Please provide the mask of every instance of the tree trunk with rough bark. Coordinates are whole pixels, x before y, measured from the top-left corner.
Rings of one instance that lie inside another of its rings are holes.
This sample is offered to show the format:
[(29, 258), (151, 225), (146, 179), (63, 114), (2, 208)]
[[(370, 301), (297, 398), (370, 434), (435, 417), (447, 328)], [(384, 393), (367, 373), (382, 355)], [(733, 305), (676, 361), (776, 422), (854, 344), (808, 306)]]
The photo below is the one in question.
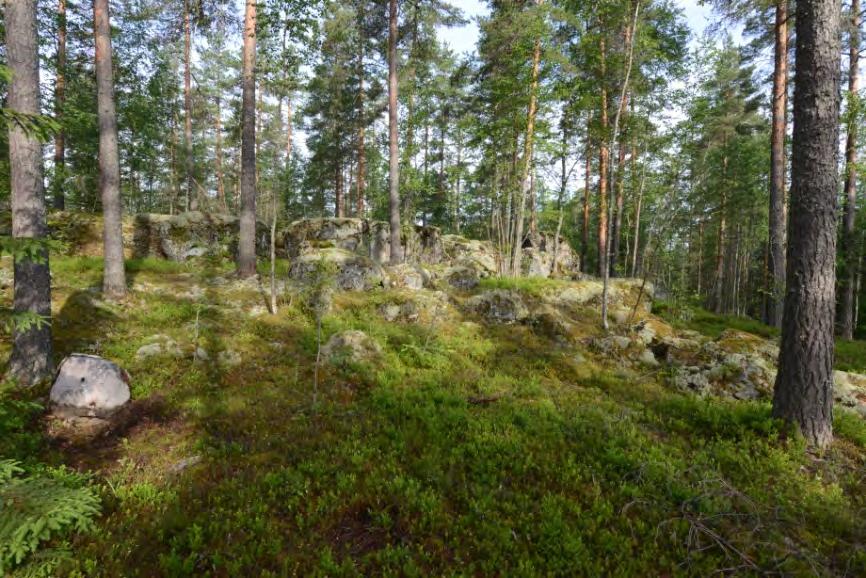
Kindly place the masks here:
[(224, 212), (228, 212), (228, 207), (225, 193), (225, 189), (223, 167), (223, 149), (222, 132), (221, 111), (221, 95), (217, 91), (216, 102), (216, 110), (214, 118), (215, 128), (214, 126), (215, 136), (215, 169), (217, 180), (217, 192), (218, 200)]
[[(530, 193), (530, 173), (533, 164), (534, 128), (537, 109), (537, 98), (539, 73), (541, 53), (541, 43), (540, 38), (536, 38), (533, 50), (530, 91), (530, 98), (527, 116), (527, 125), (524, 142), (522, 174), (520, 182), (520, 194), (517, 202), (515, 218), (515, 229), (510, 267), (510, 274), (516, 276), (521, 275), (521, 257), (523, 238), (523, 225), (526, 201)], [(543, 0), (536, 0), (536, 5), (540, 5)]]
[(240, 278), (252, 277), (256, 272), (255, 232), (256, 226), (256, 82), (255, 73), (256, 51), (256, 0), (246, 0), (242, 62), (242, 100), (241, 143), (240, 212), (239, 235), (237, 262), (237, 273)]
[(772, 105), (770, 193), (769, 224), (769, 262), (770, 270), (768, 291), (769, 297), (767, 323), (781, 328), (784, 294), (786, 264), (785, 259), (786, 198), (786, 164), (785, 143), (787, 123), (788, 49), (788, 0), (776, 0), (774, 64)]
[(825, 449), (832, 440), (836, 234), (836, 199), (838, 188), (838, 158), (841, 6), (839, 0), (798, 0), (796, 8), (796, 55), (793, 118), (792, 176), (789, 233), (787, 256), (787, 282), (778, 372), (773, 399), (773, 415), (797, 426), (809, 445)]
[[(843, 259), (842, 277), (840, 281), (839, 332), (844, 339), (853, 339), (855, 324), (855, 289), (857, 265), (858, 260), (855, 224), (857, 205), (857, 161), (858, 117), (853, 117), (848, 120), (845, 154), (845, 172), (843, 224), (841, 239), (841, 251)], [(848, 89), (849, 107), (858, 107), (859, 75), (860, 26), (861, 25), (860, 0), (852, 0), (851, 7), (849, 38), (849, 84)]]
[(393, 265), (403, 262), (403, 251), (401, 246), (399, 176), (398, 127), (398, 87), (397, 64), (397, 41), (398, 13), (397, 0), (389, 0), (389, 33), (388, 54), (389, 76), (388, 102), (389, 124), (389, 213), (390, 235), (390, 261)]
[(99, 177), (104, 223), (104, 258), (103, 293), (108, 297), (114, 299), (124, 298), (126, 292), (126, 285), (122, 236), (122, 209), (120, 195), (120, 176), (117, 120), (114, 93), (109, 5), (108, 0), (94, 0), (95, 59), (99, 132)]
[[(42, 149), (38, 140), (14, 124), (9, 124), (9, 152), (13, 239), (44, 239), (47, 232), (43, 192)], [(6, 60), (12, 74), (6, 105), (13, 111), (26, 114), (40, 114), (36, 0), (8, 0), (5, 8)], [(51, 377), (53, 370), (51, 325), (46, 322), (26, 328), (13, 327), (13, 340), (8, 375), (24, 386), (31, 386)], [(19, 258), (14, 264), (14, 288), (13, 307), (16, 314), (36, 314), (48, 322), (51, 312), (50, 273), (47, 250), (43, 248), (39, 259)]]
[(607, 249), (608, 219), (608, 195), (607, 195), (609, 152), (606, 135), (608, 127), (608, 97), (606, 85), (604, 81), (606, 73), (606, 65), (605, 40), (601, 39), (600, 44), (601, 66), (601, 75), (602, 81), (600, 89), (601, 94), (600, 117), (600, 125), (602, 136), (600, 140), (599, 158), (598, 227), (598, 273), (600, 277), (604, 276), (607, 263), (606, 255)]

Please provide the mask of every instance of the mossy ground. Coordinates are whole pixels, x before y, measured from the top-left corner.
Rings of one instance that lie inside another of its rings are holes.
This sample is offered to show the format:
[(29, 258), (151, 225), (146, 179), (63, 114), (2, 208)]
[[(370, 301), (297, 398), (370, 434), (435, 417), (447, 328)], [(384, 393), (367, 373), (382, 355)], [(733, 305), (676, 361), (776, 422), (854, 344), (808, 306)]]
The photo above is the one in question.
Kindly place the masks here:
[[(128, 263), (132, 286), (145, 287), (120, 304), (103, 303), (89, 287), (99, 286), (101, 262), (90, 258), (58, 258), (53, 260), (57, 356), (84, 349), (116, 360), (131, 372), (133, 398), (147, 401), (130, 427), (86, 447), (47, 443), (41, 436), (39, 419), (23, 419), (6, 445), (20, 456), (91, 472), (102, 490), (104, 514), (95, 533), (73, 539), (74, 557), (62, 570), (69, 575), (135, 576), (444, 575), (710, 575), (714, 573), (866, 574), (866, 478), (866, 424), (846, 413), (837, 418), (837, 441), (825, 455), (813, 455), (771, 419), (767, 404), (705, 400), (675, 393), (661, 384), (664, 376), (626, 369), (577, 347), (557, 345), (525, 326), (489, 326), (476, 319), (447, 315), (417, 324), (385, 323), (376, 311), (384, 292), (338, 295), (336, 310), (324, 320), (324, 335), (351, 328), (364, 330), (385, 347), (379, 362), (323, 368), (316, 405), (312, 404), (316, 330), (297, 296), (276, 315), (248, 313), (265, 302), (259, 291), (210, 282), (231, 272), (230, 263), (210, 262), (194, 266), (146, 260)], [(163, 357), (137, 361), (134, 353), (152, 334), (164, 334), (190, 347), (197, 331), (199, 344), (213, 353), (230, 348), (241, 353), (242, 363), (231, 367)], [(6, 393), (6, 399), (41, 398), (42, 392)], [(202, 460), (182, 470), (178, 466), (193, 455)], [(193, 287), (202, 288), (198, 298), (185, 298)], [(30, 406), (14, 411), (34, 415)], [(516, 287), (531, 292), (548, 287)]]

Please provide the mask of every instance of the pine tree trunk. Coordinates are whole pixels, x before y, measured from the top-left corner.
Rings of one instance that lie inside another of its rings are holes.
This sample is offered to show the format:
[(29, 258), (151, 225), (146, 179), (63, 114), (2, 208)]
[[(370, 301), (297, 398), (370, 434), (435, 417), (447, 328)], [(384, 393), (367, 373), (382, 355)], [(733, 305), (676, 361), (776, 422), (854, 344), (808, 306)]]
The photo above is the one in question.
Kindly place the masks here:
[(614, 214), (614, 219), (612, 225), (610, 264), (609, 269), (611, 276), (616, 276), (616, 268), (619, 257), (622, 233), (622, 224), (624, 208), (624, 168), (626, 153), (625, 142), (621, 139), (619, 145), (617, 165), (616, 171), (618, 174), (616, 188)]
[(214, 119), (215, 123), (215, 169), (217, 180), (217, 190), (218, 200), (224, 212), (228, 213), (227, 198), (226, 200), (223, 167), (223, 147), (222, 134), (221, 111), (221, 97), (218, 91), (216, 98), (216, 111)]
[(835, 286), (836, 232), (836, 197), (838, 189), (838, 151), (840, 67), (840, 32), (841, 8), (839, 0), (798, 0), (796, 7), (796, 55), (793, 115), (792, 181), (789, 230), (796, 233), (789, 236), (787, 252), (787, 282), (778, 372), (773, 401), (773, 415), (797, 426), (809, 445), (825, 448), (832, 440)]
[(363, 218), (365, 210), (366, 166), (366, 124), (365, 105), (364, 68), (364, 43), (365, 39), (361, 38), (358, 56), (359, 89), (358, 98), (359, 121), (357, 141), (357, 158), (358, 156), (356, 184), (357, 189), (356, 208), (357, 218)]
[(240, 278), (255, 276), (256, 266), (255, 236), (256, 232), (256, 82), (255, 73), (256, 51), (256, 0), (246, 0), (244, 28), (243, 55), (241, 142), (240, 213), (239, 239), (237, 261), (237, 273)]
[[(843, 228), (841, 239), (841, 251), (843, 259), (842, 278), (840, 283), (839, 328), (840, 335), (846, 339), (853, 339), (854, 327), (854, 312), (857, 253), (855, 223), (857, 203), (857, 143), (859, 118), (853, 116), (848, 120), (845, 154), (845, 170)], [(860, 0), (851, 0), (851, 16), (849, 36), (849, 107), (856, 107), (859, 88), (859, 60), (861, 15), (860, 14)]]
[(109, 6), (108, 0), (94, 0), (95, 58), (99, 131), (99, 158), (100, 188), (104, 220), (104, 259), (103, 292), (109, 298), (118, 299), (126, 295), (126, 287), (122, 233), (120, 186), (120, 178), (117, 119), (115, 107), (113, 77)]
[[(533, 161), (534, 129), (537, 107), (538, 78), (539, 74), (541, 51), (541, 45), (540, 38), (536, 38), (534, 45), (531, 75), (530, 98), (527, 116), (527, 126), (524, 141), (524, 147), (522, 163), (522, 174), (520, 182), (520, 193), (516, 208), (514, 234), (510, 268), (510, 274), (516, 276), (521, 275), (521, 255), (523, 239), (523, 224), (526, 200), (530, 191), (530, 173)], [(543, 0), (536, 0), (536, 4), (540, 5)]]
[(184, 129), (185, 143), (186, 193), (186, 204), (187, 210), (197, 210), (198, 206), (197, 196), (194, 191), (193, 165), (192, 126), (191, 110), (192, 106), (191, 93), (191, 18), (189, 0), (184, 0), (184, 107), (185, 125)]
[(55, 134), (54, 153), (54, 170), (55, 174), (53, 196), (53, 208), (60, 210), (65, 209), (65, 194), (64, 190), (65, 172), (65, 133), (62, 125), (65, 102), (67, 30), (66, 9), (66, 0), (58, 0), (58, 10), (57, 14), (58, 26), (56, 65), (55, 100), (54, 106), (55, 118), (60, 125), (60, 130)]
[(606, 72), (606, 64), (605, 41), (601, 38), (600, 43), (601, 67), (601, 86), (600, 125), (602, 136), (600, 140), (599, 161), (598, 228), (598, 273), (600, 277), (604, 276), (607, 263), (607, 254), (608, 214), (608, 199), (607, 194), (609, 153), (606, 134), (608, 127), (608, 98), (605, 80)]
[(401, 247), (399, 177), (398, 126), (398, 85), (397, 62), (397, 39), (398, 13), (397, 0), (389, 0), (389, 34), (388, 53), (389, 75), (388, 103), (389, 123), (389, 214), (390, 236), (390, 261), (393, 265), (403, 262), (403, 252)]
[(587, 119), (587, 130), (585, 148), (585, 182), (582, 212), (582, 230), (581, 263), (580, 268), (583, 273), (588, 272), (589, 244), (590, 214), (590, 193), (591, 179), (592, 157), (591, 153), (592, 149), (590, 137), (591, 129), (591, 114)]
[(772, 286), (767, 288), (771, 297), (768, 304), (768, 323), (781, 328), (786, 269), (785, 255), (786, 201), (786, 168), (785, 145), (787, 122), (788, 44), (788, 0), (776, 0), (776, 9), (773, 88), (771, 143), (770, 199), (769, 218), (769, 240), (770, 282)]
[[(9, 150), (12, 217), (12, 233), (14, 238), (44, 239), (47, 232), (43, 191), (42, 151), (39, 141), (14, 124), (9, 124)], [(5, 11), (6, 59), (12, 75), (7, 98), (7, 105), (10, 110), (26, 114), (40, 114), (36, 0), (12, 0), (7, 2)], [(13, 341), (8, 375), (24, 386), (31, 386), (51, 377), (53, 370), (51, 326), (47, 323), (25, 329), (13, 328)], [(13, 307), (16, 314), (28, 313), (39, 315), (49, 322), (51, 314), (50, 272), (47, 251), (43, 248), (37, 261), (27, 257), (18, 258), (14, 264), (14, 288)]]

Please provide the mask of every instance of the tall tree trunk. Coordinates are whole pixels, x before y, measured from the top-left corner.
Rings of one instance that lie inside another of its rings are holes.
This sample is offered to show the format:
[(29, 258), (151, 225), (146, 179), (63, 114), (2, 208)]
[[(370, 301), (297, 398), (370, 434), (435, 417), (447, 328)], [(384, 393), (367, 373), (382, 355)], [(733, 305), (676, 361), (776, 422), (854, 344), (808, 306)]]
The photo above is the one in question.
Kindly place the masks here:
[(365, 39), (361, 38), (358, 55), (359, 88), (358, 99), (359, 122), (357, 139), (357, 158), (358, 156), (356, 183), (357, 190), (356, 207), (357, 218), (363, 218), (365, 209), (366, 171), (366, 127), (364, 73), (364, 43)]
[[(847, 131), (845, 167), (843, 230), (841, 237), (841, 251), (843, 259), (842, 278), (840, 284), (839, 327), (840, 335), (846, 339), (853, 339), (854, 329), (855, 283), (858, 257), (857, 252), (855, 225), (857, 202), (857, 129), (859, 120), (855, 115), (851, 115), (847, 124)], [(860, 0), (851, 0), (851, 17), (849, 35), (849, 83), (848, 90), (849, 106), (856, 109), (859, 89), (859, 60), (861, 15), (860, 10)]]
[[(27, 328), (13, 326), (13, 342), (8, 375), (24, 386), (30, 386), (51, 377), (53, 370), (51, 327), (49, 323), (51, 310), (50, 274), (47, 249), (42, 247), (37, 260), (25, 255), (16, 259), (14, 265), (14, 290), (13, 307), (16, 314), (34, 314), (43, 318), (44, 322)], [(37, 242), (45, 237), (47, 232), (43, 191), (42, 149), (38, 140), (11, 122), (9, 126), (9, 151), (12, 216), (12, 234), (15, 239), (33, 239)], [(36, 0), (11, 0), (6, 3), (5, 15), (6, 57), (12, 76), (8, 92), (7, 105), (11, 111), (32, 115), (40, 114)]]
[[(719, 222), (716, 252), (714, 284), (712, 302), (712, 309), (715, 313), (719, 314), (724, 312), (724, 286), (725, 282), (724, 267), (725, 244), (727, 236), (727, 221), (726, 217), (727, 207), (727, 197), (726, 192), (723, 188), (721, 195), (719, 214)], [(726, 169), (727, 166), (727, 157), (725, 157), (723, 164)]]
[(223, 167), (223, 148), (222, 133), (221, 110), (221, 96), (219, 92), (219, 88), (217, 88), (215, 121), (215, 169), (217, 180), (217, 190), (218, 200), (224, 212), (228, 213), (227, 198), (226, 200)]
[[(531, 74), (530, 94), (522, 164), (522, 174), (520, 182), (520, 195), (517, 203), (515, 219), (515, 232), (511, 257), (510, 274), (516, 276), (521, 275), (521, 254), (523, 238), (523, 226), (525, 206), (530, 186), (530, 173), (533, 162), (534, 128), (537, 109), (537, 97), (541, 50), (541, 38), (535, 38)], [(535, 0), (537, 5), (541, 4), (543, 0)]]
[(120, 178), (117, 119), (115, 107), (112, 63), (113, 59), (111, 43), (109, 5), (108, 0), (94, 0), (95, 58), (99, 131), (99, 158), (100, 188), (104, 220), (104, 259), (103, 292), (109, 298), (117, 299), (126, 296), (126, 287), (122, 233), (120, 186)]
[(256, 0), (246, 0), (242, 62), (242, 101), (241, 144), (240, 207), (239, 239), (237, 261), (237, 275), (243, 278), (255, 275), (256, 269), (256, 249), (255, 245), (256, 225), (256, 82), (255, 73), (256, 51)]
[(58, 0), (58, 6), (57, 19), (58, 23), (56, 69), (55, 96), (54, 108), (56, 121), (61, 125), (55, 136), (54, 165), (55, 174), (53, 196), (53, 207), (62, 211), (65, 207), (65, 194), (64, 190), (65, 174), (65, 132), (62, 125), (65, 102), (67, 31), (66, 0)]
[(186, 192), (186, 204), (187, 210), (197, 210), (198, 206), (197, 195), (194, 191), (192, 129), (191, 64), (191, 18), (189, 0), (184, 0), (184, 108), (185, 124), (184, 128), (185, 144)]
[(825, 448), (832, 440), (835, 284), (836, 235), (836, 197), (838, 189), (838, 153), (840, 66), (840, 31), (841, 9), (840, 0), (798, 0), (796, 7), (796, 59), (793, 116), (792, 181), (789, 232), (787, 254), (787, 282), (778, 373), (773, 398), (773, 415), (797, 426), (809, 445)]
[(619, 145), (616, 173), (618, 173), (615, 198), (614, 217), (612, 225), (611, 243), (610, 264), (609, 271), (612, 276), (616, 276), (616, 269), (619, 256), (622, 233), (622, 224), (624, 208), (624, 167), (626, 155), (626, 143), (621, 139)]
[(340, 218), (345, 217), (343, 191), (343, 169), (341, 161), (337, 160), (335, 164), (335, 170), (334, 174), (335, 180), (335, 217)]
[(587, 119), (587, 130), (585, 148), (585, 182), (582, 212), (582, 234), (581, 257), (581, 263), (580, 267), (582, 272), (588, 272), (589, 244), (590, 214), (590, 189), (591, 185), (592, 151), (592, 144), (590, 138), (592, 118), (590, 114)]
[(390, 236), (390, 261), (393, 265), (403, 262), (403, 251), (401, 245), (399, 179), (398, 122), (398, 85), (397, 62), (397, 37), (398, 13), (397, 0), (389, 0), (389, 34), (388, 53), (389, 75), (388, 103), (389, 123), (389, 214)]
[(788, 48), (788, 0), (776, 0), (774, 61), (771, 144), (770, 198), (769, 219), (769, 250), (770, 272), (769, 280), (772, 286), (767, 288), (771, 297), (768, 304), (768, 323), (781, 328), (783, 307), (786, 268), (785, 259), (786, 198), (786, 166), (785, 143), (787, 122)]
[(604, 276), (607, 262), (606, 254), (607, 250), (608, 218), (608, 197), (607, 193), (609, 153), (607, 141), (608, 119), (608, 96), (605, 78), (606, 74), (606, 55), (605, 41), (602, 37), (600, 42), (601, 72), (601, 83), (600, 130), (601, 134), (599, 154), (598, 230), (598, 276)]

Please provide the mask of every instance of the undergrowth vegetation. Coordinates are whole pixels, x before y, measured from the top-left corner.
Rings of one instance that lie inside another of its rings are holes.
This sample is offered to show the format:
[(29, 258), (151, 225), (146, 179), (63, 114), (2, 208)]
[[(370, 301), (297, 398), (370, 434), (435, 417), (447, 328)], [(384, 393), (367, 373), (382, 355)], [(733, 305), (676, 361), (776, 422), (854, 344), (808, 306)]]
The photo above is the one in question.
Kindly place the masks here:
[[(94, 479), (63, 480), (71, 487), (99, 489), (102, 513), (91, 530), (44, 543), (53, 549), (68, 541), (75, 554), (60, 561), (55, 574), (76, 576), (503, 575), (710, 575), (714, 573), (865, 574), (866, 502), (866, 427), (860, 418), (843, 412), (836, 418), (837, 441), (827, 454), (815, 456), (771, 418), (768, 404), (701, 399), (673, 392), (654, 373), (625, 369), (578, 346), (558, 345), (522, 325), (487, 325), (466, 315), (440, 315), (415, 323), (385, 322), (378, 311), (391, 292), (335, 295), (334, 309), (322, 319), (323, 338), (347, 329), (361, 329), (383, 346), (380, 359), (356, 364), (346, 359), (321, 365), (317, 404), (312, 404), (317, 326), (299, 298), (284, 297), (279, 315), (247, 313), (264, 302), (260, 292), (213, 282), (231, 268), (223, 264), (167, 271), (143, 261), (132, 282), (165, 289), (134, 292), (126, 303), (108, 306), (85, 290), (98, 282), (99, 270), (86, 260), (55, 259), (59, 302), (76, 299), (74, 308), (61, 305), (55, 324), (60, 353), (87, 346), (127, 367), (141, 415), (133, 425), (94, 446), (49, 446), (41, 440), (37, 391), (0, 401), (0, 447), (12, 457), (37, 456), (40, 463), (92, 473)], [(242, 356), (239, 364), (200, 363), (188, 357), (136, 359), (136, 350), (154, 334), (165, 334), (188, 348), (196, 343), (211, 353), (232, 349)], [(556, 282), (485, 280), (483, 286), (536, 294), (556, 286)], [(709, 333), (718, 320), (694, 318)], [(193, 285), (201, 288), (196, 298), (181, 298)]]

